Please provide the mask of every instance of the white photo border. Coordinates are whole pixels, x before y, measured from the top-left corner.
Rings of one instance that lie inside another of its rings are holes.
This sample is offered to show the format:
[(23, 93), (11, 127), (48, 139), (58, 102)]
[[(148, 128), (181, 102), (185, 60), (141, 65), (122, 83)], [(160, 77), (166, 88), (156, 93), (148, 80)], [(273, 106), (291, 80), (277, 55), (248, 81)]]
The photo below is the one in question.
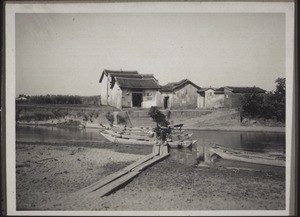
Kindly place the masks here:
[[(5, 39), (6, 70), (5, 78), (6, 114), (5, 118), (6, 130), (6, 160), (7, 206), (7, 215), (51, 215), (55, 216), (62, 215), (72, 215), (77, 216), (87, 215), (94, 216), (105, 215), (118, 216), (122, 215), (131, 216), (149, 216), (164, 215), (181, 216), (185, 215), (196, 216), (215, 216), (220, 215), (224, 216), (259, 215), (289, 215), (291, 211), (290, 208), (291, 169), (292, 159), (294, 164), (296, 160), (291, 158), (292, 154), (292, 142), (296, 142), (292, 139), (292, 115), (294, 112), (293, 100), (294, 88), (294, 14), (294, 2), (137, 2), (115, 3), (59, 3), (7, 2), (5, 6)], [(186, 210), (180, 211), (16, 211), (16, 194), (15, 143), (15, 87), (16, 83), (15, 70), (15, 15), (18, 13), (133, 13), (137, 13), (237, 13), (285, 13), (285, 47), (286, 57), (285, 61), (286, 77), (286, 206), (285, 210), (220, 210), (214, 211), (206, 210), (190, 211)]]

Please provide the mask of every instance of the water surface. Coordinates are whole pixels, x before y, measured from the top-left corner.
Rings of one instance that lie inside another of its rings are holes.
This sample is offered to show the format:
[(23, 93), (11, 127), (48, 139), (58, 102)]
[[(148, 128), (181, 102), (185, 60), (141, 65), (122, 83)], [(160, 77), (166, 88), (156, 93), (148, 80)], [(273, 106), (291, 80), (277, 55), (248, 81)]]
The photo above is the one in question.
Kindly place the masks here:
[[(214, 143), (220, 144), (229, 147), (250, 151), (267, 153), (272, 152), (281, 153), (285, 153), (285, 133), (259, 132), (251, 132), (223, 131), (203, 130), (195, 131), (188, 131), (193, 134), (191, 139), (197, 139), (198, 141), (192, 148), (177, 150), (171, 149), (171, 157), (187, 165), (191, 165), (196, 164), (203, 145)], [(16, 137), (17, 141), (32, 142), (70, 142), (74, 141), (79, 142), (101, 142), (108, 141), (99, 133), (99, 129), (88, 128), (84, 129), (72, 128), (43, 127), (39, 126), (18, 126), (16, 129)]]

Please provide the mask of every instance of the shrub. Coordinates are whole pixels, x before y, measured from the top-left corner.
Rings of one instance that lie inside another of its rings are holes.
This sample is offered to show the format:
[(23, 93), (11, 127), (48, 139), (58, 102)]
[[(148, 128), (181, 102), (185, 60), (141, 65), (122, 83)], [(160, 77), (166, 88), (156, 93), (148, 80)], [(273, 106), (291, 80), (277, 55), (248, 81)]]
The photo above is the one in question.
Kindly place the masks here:
[(126, 118), (118, 114), (117, 115), (117, 120), (118, 124), (126, 124), (127, 123)]
[(149, 111), (148, 114), (153, 120), (153, 121), (162, 126), (166, 126), (170, 123), (166, 120), (166, 116), (161, 112), (160, 111), (156, 106), (152, 106)]
[(245, 94), (241, 99), (242, 104), (241, 108), (241, 112), (242, 116), (256, 118), (275, 119), (280, 122), (285, 122), (285, 78), (279, 78), (275, 80), (276, 84), (276, 88), (275, 91), (272, 91), (265, 94), (259, 94), (252, 92)]
[(105, 116), (109, 122), (111, 126), (113, 125), (114, 121), (114, 116), (109, 112), (107, 112)]

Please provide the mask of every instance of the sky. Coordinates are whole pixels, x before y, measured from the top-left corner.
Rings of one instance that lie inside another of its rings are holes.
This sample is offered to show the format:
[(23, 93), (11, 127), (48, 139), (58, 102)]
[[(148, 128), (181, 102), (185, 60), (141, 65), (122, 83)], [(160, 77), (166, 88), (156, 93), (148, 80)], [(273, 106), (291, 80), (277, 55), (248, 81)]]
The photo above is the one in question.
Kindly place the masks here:
[(104, 69), (117, 70), (136, 70), (142, 74), (154, 74), (161, 85), (171, 82), (175, 82), (187, 78), (201, 87), (244, 86), (257, 86), (269, 91), (275, 89), (275, 80), (279, 77), (285, 77), (285, 15), (281, 13), (96, 13), (92, 14), (84, 13), (71, 14), (63, 13), (29, 13), (27, 14), (16, 14), (16, 97), (20, 94), (33, 95), (55, 94), (88, 96), (93, 95), (100, 95), (100, 86), (99, 79)]

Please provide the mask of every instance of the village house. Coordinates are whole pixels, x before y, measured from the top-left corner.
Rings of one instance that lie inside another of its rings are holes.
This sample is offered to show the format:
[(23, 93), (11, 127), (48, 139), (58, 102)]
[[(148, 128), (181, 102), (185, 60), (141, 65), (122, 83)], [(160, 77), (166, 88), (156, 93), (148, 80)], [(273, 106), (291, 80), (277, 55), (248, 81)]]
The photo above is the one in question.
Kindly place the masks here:
[(239, 108), (241, 105), (241, 97), (247, 93), (251, 93), (264, 94), (266, 91), (260, 88), (256, 87), (240, 87), (224, 86), (226, 87), (217, 88), (213, 88), (211, 87), (207, 88), (203, 88), (197, 91), (198, 93), (198, 108)]
[(175, 82), (169, 83), (163, 86), (161, 86), (159, 98), (158, 103), (158, 107), (160, 107), (164, 109), (193, 109), (197, 108), (197, 98), (198, 96), (197, 91), (201, 88), (195, 84), (188, 79), (185, 79), (178, 82)]
[(152, 74), (140, 74), (136, 71), (118, 71), (104, 70), (100, 78), (101, 90), (101, 105), (109, 105), (120, 109), (125, 108), (137, 107), (142, 108), (149, 108), (157, 105), (158, 95), (158, 91), (160, 88), (158, 81)]
[(197, 106), (199, 108), (219, 108), (224, 107), (224, 89), (223, 87), (219, 88), (215, 88), (210, 87), (206, 88), (202, 88), (196, 92), (198, 93)]

